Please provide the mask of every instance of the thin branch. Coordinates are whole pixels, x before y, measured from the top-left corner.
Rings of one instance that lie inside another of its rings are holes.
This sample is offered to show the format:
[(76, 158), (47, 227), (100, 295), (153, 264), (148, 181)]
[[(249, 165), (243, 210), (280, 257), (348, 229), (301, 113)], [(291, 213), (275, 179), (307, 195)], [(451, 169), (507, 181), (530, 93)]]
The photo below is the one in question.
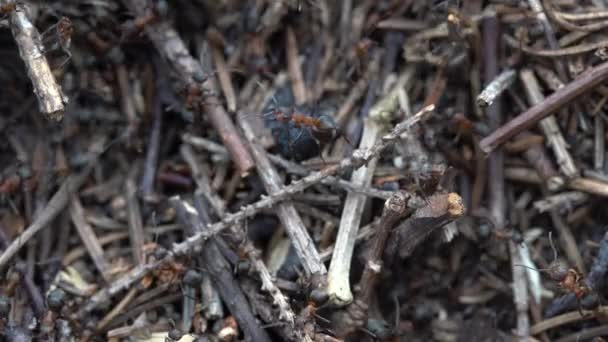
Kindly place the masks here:
[(542, 101), (499, 128), (491, 134), (480, 141), (480, 148), (486, 153), (488, 153), (519, 133), (534, 126), (540, 121), (592, 89), (596, 86), (604, 81), (608, 78), (608, 61), (590, 69), (583, 73), (578, 77)]
[(63, 211), (68, 204), (71, 197), (85, 182), (92, 169), (93, 162), (80, 173), (69, 175), (57, 192), (53, 196), (46, 207), (26, 229), (20, 236), (16, 238), (0, 256), (0, 268), (3, 268), (12, 257), (38, 232), (45, 227), (49, 227), (49, 223)]
[[(171, 65), (181, 79), (188, 84), (198, 84), (201, 78), (208, 77), (207, 82), (200, 84), (205, 95), (203, 102), (204, 110), (223, 142), (242, 175), (246, 175), (253, 167), (253, 161), (233, 122), (220, 102), (214, 80), (210, 71), (205, 71), (201, 63), (192, 57), (184, 42), (169, 22), (163, 21), (146, 26), (145, 31), (159, 52)], [(130, 11), (140, 16), (145, 15), (148, 1), (143, 0), (124, 0), (123, 2)]]
[[(277, 205), (276, 212), (279, 218), (284, 226), (297, 253), (301, 263), (305, 271), (308, 275), (323, 274), (327, 273), (325, 265), (321, 262), (319, 254), (312, 239), (309, 234), (300, 216), (292, 203), (281, 203)], [(277, 171), (273, 167), (265, 151), (260, 145), (251, 127), (246, 119), (240, 118), (239, 122), (250, 145), (251, 150), (256, 163), (257, 172), (265, 186), (267, 193), (271, 196), (280, 191), (283, 186), (281, 178)]]
[[(564, 175), (568, 178), (572, 178), (577, 176), (578, 172), (573, 159), (567, 148), (567, 144), (561, 132), (556, 120), (555, 116), (551, 115), (538, 122), (547, 140), (548, 144), (552, 149), (557, 160), (557, 163)], [(524, 69), (520, 73), (520, 77), (529, 101), (531, 105), (535, 105), (541, 103), (544, 99), (539, 83), (531, 70)]]
[[(46, 57), (43, 52), (40, 35), (27, 16), (27, 8), (22, 2), (18, 2), (16, 9), (11, 12), (10, 17), (10, 25), (13, 36), (19, 49), (20, 55), (24, 62), (29, 77), (32, 82), (34, 93), (38, 99), (39, 109), (47, 118), (56, 121), (60, 121), (63, 117), (66, 105), (68, 101), (67, 97), (63, 94), (52, 73)], [(4, 0), (5, 5), (13, 0)]]

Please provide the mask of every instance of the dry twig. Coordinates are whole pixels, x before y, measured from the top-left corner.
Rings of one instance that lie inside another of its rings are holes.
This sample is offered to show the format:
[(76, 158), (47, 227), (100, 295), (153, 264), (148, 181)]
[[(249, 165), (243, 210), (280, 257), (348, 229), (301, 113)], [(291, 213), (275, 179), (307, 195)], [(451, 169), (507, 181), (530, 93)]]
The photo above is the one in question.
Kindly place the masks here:
[[(39, 109), (47, 118), (56, 121), (60, 121), (63, 117), (66, 105), (68, 100), (55, 80), (41, 44), (40, 34), (28, 18), (27, 13), (27, 7), (22, 3), (17, 3), (17, 8), (10, 13), (10, 25), (12, 33), (19, 49), (20, 55), (24, 62), (29, 77), (32, 82), (34, 93), (38, 99)], [(3, 4), (9, 4), (13, 0), (5, 0)]]

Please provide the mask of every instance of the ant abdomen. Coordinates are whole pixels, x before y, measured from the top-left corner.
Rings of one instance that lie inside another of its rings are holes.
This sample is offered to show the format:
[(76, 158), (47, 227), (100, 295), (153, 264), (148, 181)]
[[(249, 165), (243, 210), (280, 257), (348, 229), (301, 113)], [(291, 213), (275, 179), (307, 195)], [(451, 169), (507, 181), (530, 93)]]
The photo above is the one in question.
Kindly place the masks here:
[(330, 115), (323, 114), (318, 117), (318, 125), (313, 128), (312, 131), (313, 136), (321, 143), (327, 143), (332, 141), (336, 139), (339, 135), (339, 130), (337, 125), (335, 121)]

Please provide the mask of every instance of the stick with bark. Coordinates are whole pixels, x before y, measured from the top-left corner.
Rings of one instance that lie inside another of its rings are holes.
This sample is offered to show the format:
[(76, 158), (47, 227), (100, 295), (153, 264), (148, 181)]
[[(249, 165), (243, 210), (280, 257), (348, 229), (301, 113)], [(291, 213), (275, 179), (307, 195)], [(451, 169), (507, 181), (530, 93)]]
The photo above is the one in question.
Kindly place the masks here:
[[(38, 99), (39, 109), (47, 118), (56, 121), (60, 121), (63, 117), (66, 105), (68, 100), (57, 83), (53, 75), (47, 60), (44, 54), (39, 33), (27, 16), (27, 7), (19, 1), (15, 9), (11, 12), (9, 18), (11, 30), (26, 68), (29, 77), (32, 82), (34, 93)], [(2, 4), (7, 4), (13, 0), (5, 0)]]
[[(233, 122), (220, 102), (214, 80), (210, 71), (205, 72), (202, 65), (192, 57), (185, 44), (176, 31), (168, 22), (161, 21), (157, 23), (146, 26), (145, 31), (148, 36), (162, 56), (168, 61), (183, 80), (190, 84), (198, 84), (197, 80), (208, 76), (207, 81), (201, 83), (202, 91), (206, 95), (202, 105), (212, 124), (218, 133), (242, 175), (246, 175), (253, 167), (253, 161)], [(145, 15), (148, 1), (143, 0), (124, 0), (125, 6), (131, 11), (140, 16)]]

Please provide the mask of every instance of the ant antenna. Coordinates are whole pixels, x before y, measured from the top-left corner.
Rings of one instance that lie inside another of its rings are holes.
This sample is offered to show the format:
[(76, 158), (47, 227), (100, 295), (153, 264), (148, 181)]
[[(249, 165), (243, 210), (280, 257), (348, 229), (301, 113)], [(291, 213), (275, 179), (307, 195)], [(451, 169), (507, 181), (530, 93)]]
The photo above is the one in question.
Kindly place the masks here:
[(557, 260), (557, 251), (553, 242), (552, 237), (552, 232), (549, 232), (549, 238), (550, 244), (554, 254), (554, 257), (553, 261)]
[(536, 268), (521, 264), (514, 264), (514, 266), (518, 266), (526, 268), (537, 271), (538, 272), (548, 271), (548, 269), (540, 269)]
[(339, 133), (342, 137), (347, 143), (348, 145), (354, 149), (356, 148), (349, 138), (348, 138), (347, 134), (340, 129), (339, 128)]
[(280, 107), (279, 106), (278, 102), (274, 94), (270, 96), (272, 97), (271, 98), (273, 102), (273, 104), (275, 107), (276, 108)]
[[(549, 238), (550, 244), (554, 254), (554, 256), (552, 264), (557, 260), (558, 256), (557, 251), (553, 242), (552, 237), (552, 232), (549, 232)], [(539, 272), (548, 272), (551, 268), (552, 267), (540, 269), (532, 267), (526, 265), (518, 264), (514, 264), (514, 266), (519, 266), (527, 268), (538, 271)]]

